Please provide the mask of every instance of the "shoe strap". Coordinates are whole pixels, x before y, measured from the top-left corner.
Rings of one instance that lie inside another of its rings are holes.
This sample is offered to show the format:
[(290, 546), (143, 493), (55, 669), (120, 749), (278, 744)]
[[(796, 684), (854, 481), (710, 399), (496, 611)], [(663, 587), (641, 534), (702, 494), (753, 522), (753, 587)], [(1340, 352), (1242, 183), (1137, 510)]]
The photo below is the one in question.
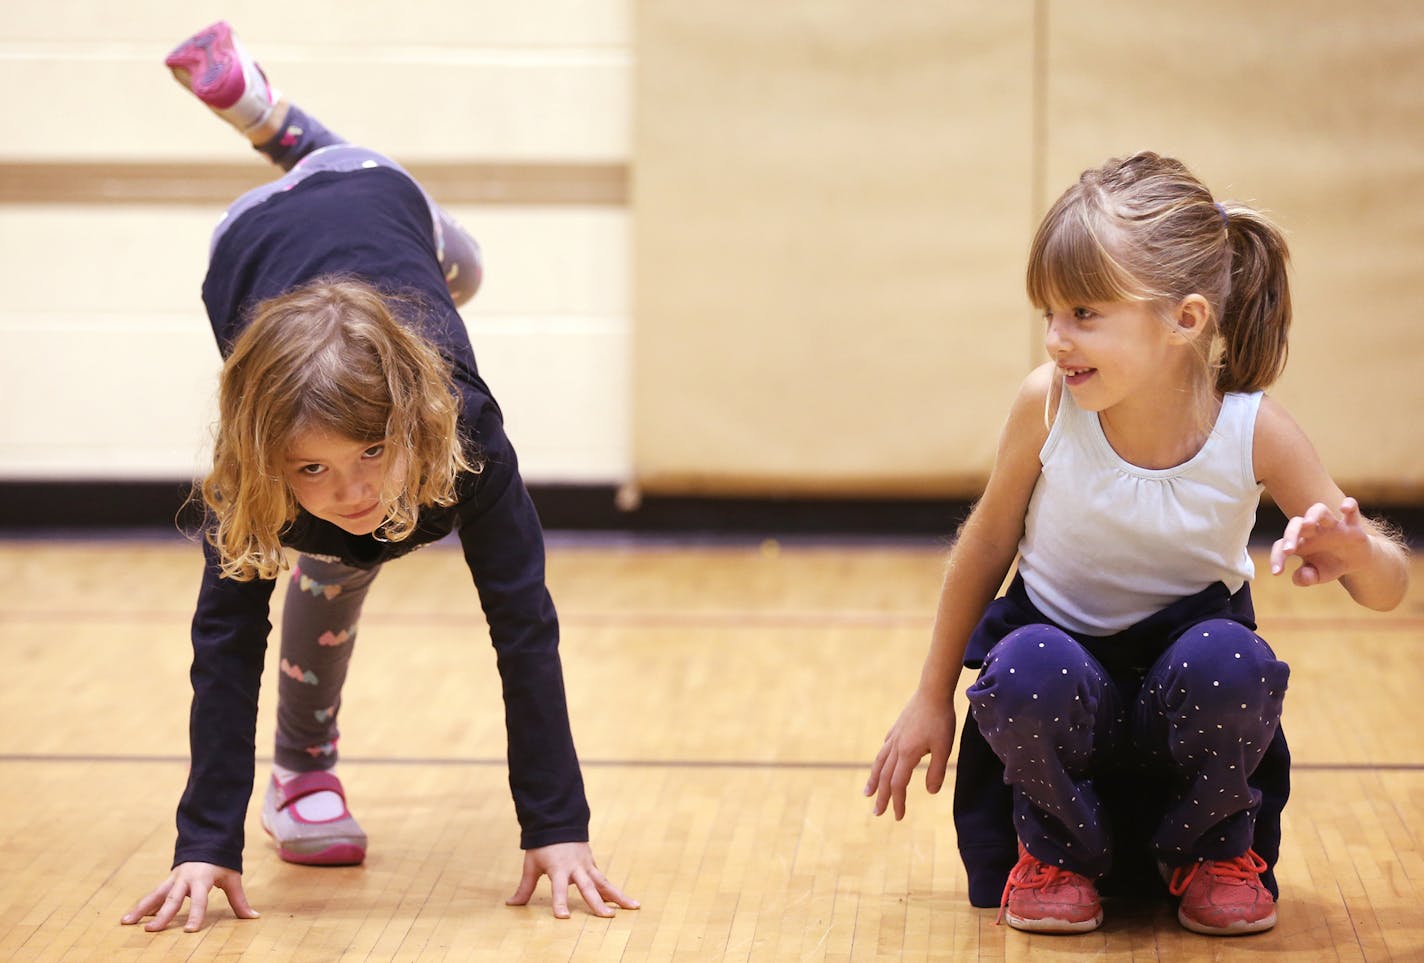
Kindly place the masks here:
[(277, 807), (281, 810), (301, 799), (323, 791), (335, 792), (345, 802), (344, 789), (338, 777), (327, 770), (300, 773), (285, 783), (279, 783), (278, 787), (282, 798)]

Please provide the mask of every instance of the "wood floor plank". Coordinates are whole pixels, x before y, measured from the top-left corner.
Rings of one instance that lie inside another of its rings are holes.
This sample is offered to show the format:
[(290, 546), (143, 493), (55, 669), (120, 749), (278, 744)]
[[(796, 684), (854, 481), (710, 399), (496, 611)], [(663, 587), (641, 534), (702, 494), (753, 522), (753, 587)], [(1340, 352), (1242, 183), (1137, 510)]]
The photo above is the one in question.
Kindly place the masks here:
[[(529, 907), (504, 906), (519, 877), (520, 853), (506, 778), (500, 694), (482, 618), (457, 552), (438, 546), (387, 568), (370, 597), (347, 691), (342, 779), (373, 844), (364, 867), (320, 870), (281, 863), (250, 811), (245, 886), (262, 919), (236, 921), (219, 893), (202, 932), (149, 934), (116, 919), (162, 876), (173, 854), (173, 809), (186, 774), (187, 628), (196, 580), (196, 548), (175, 539), (132, 542), (0, 541), (0, 923), (0, 960), (412, 960), (830, 960), (1221, 959), (1238, 953), (1298, 960), (1424, 960), (1424, 593), (1418, 579), (1401, 609), (1382, 617), (1357, 609), (1335, 588), (1303, 591), (1266, 579), (1256, 594), (1262, 633), (1293, 667), (1285, 721), (1295, 760), (1293, 797), (1285, 812), (1279, 925), (1270, 933), (1230, 942), (1185, 932), (1167, 903), (1109, 903), (1103, 929), (1074, 939), (1033, 936), (994, 925), (995, 911), (970, 908), (948, 808), (952, 784), (931, 798), (918, 772), (906, 820), (875, 819), (859, 791), (879, 740), (915, 682), (943, 560), (937, 545), (684, 546), (555, 542), (548, 573), (562, 615), (570, 707), (593, 811), (592, 842), (604, 871), (644, 906), (606, 921), (577, 910), (570, 921), (553, 920), (545, 881)], [(259, 745), (271, 745), (272, 705), (259, 715)]]

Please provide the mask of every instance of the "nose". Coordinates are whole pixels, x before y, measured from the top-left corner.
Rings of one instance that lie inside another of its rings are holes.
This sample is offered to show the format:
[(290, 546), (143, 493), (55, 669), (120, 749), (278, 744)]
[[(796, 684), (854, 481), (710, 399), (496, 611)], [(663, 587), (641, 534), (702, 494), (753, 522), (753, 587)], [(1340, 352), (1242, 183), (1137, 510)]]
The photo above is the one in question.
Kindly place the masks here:
[(360, 471), (348, 471), (338, 475), (335, 491), (336, 499), (341, 504), (351, 506), (363, 505), (371, 498), (372, 488), (368, 480)]
[(1057, 314), (1049, 314), (1047, 320), (1044, 337), (1045, 348), (1050, 355), (1057, 356), (1068, 353), (1070, 345)]

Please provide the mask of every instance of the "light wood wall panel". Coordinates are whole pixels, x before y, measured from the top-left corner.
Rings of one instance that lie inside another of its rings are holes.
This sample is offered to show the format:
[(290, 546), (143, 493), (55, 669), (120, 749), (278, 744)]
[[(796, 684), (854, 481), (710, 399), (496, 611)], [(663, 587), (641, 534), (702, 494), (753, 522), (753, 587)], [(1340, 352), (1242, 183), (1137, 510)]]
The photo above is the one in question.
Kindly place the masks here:
[(1424, 11), (1409, 0), (1371, 0), (1346, 6), (1315, 0), (1245, 4), (1216, 0), (1182, 6), (1094, 0), (1048, 4), (1045, 171), (1040, 189), (1045, 205), (1086, 167), (1146, 147), (1186, 161), (1219, 197), (1241, 200), (1266, 210), (1285, 227), (1292, 247), (1295, 318), (1287, 373), (1273, 392), (1296, 414), (1341, 484), (1368, 497), (1424, 499), (1424, 435), (1418, 413), (1424, 409), (1424, 332), (1411, 307), (1424, 299)]
[(760, 8), (710, 3), (638, 5), (634, 196), (636, 225), (635, 466), (649, 491), (855, 492), (884, 495), (914, 490), (973, 496), (981, 489), (1009, 395), (1021, 374), (1042, 356), (1037, 325), (1021, 295), (1023, 260), (1033, 228), (1050, 201), (1086, 167), (1145, 146), (1183, 157), (1222, 196), (1259, 204), (1283, 222), (1294, 248), (1296, 313), (1291, 364), (1275, 392), (1308, 428), (1339, 481), (1364, 498), (1424, 499), (1424, 438), (1415, 412), (1424, 407), (1424, 334), (1408, 313), (1424, 294), (1424, 13), (1406, 0), (1372, 0), (1346, 8), (1316, 0), (1239, 5), (1222, 0), (1174, 8), (1119, 0), (889, 7), (841, 1)]
[(649, 1), (636, 5), (635, 166), (632, 179), (637, 257), (634, 387), (635, 463), (639, 485), (649, 491), (781, 493), (931, 493), (975, 485), (990, 465), (999, 423), (1026, 365), (1028, 340), (1020, 277), (1031, 199), (1032, 4), (881, 4), (860, 0), (772, 5), (714, 0), (667, 4)]
[(491, 2), (421, 4), (396, 12), (387, 3), (304, 3), (300, 16), (272, 0), (181, 3), (171, 0), (125, 8), (90, 0), (53, 4), (19, 0), (0, 6), (0, 87), (45, 93), (10, 97), (3, 108), (7, 135), (0, 147), (0, 246), (8, 296), (0, 311), (0, 478), (187, 478), (206, 456), (216, 358), (199, 297), (210, 229), (230, 197), (269, 178), (275, 171), (172, 81), (161, 59), (183, 36), (216, 19), (228, 19), (280, 88), (338, 132), (435, 175), (432, 190), (482, 242), (486, 261), (485, 287), (464, 312), (483, 372), (497, 392), (530, 480), (618, 483), (629, 475), (627, 166), (630, 44), (627, 6), (619, 0), (535, 0), (517, 7)]

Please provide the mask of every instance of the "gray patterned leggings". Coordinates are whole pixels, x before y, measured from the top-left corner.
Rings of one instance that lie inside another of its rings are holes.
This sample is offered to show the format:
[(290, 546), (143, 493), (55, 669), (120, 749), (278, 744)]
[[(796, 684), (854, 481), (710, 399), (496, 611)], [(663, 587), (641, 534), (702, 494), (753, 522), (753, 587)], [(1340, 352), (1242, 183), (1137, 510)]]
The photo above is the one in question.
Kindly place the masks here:
[(327, 770), (336, 765), (339, 734), (336, 719), (341, 703), (341, 693), (354, 647), (362, 604), (380, 568), (360, 569), (302, 554), (294, 568), (286, 593), (281, 628), (281, 653), (275, 747), (275, 763), (293, 771)]

